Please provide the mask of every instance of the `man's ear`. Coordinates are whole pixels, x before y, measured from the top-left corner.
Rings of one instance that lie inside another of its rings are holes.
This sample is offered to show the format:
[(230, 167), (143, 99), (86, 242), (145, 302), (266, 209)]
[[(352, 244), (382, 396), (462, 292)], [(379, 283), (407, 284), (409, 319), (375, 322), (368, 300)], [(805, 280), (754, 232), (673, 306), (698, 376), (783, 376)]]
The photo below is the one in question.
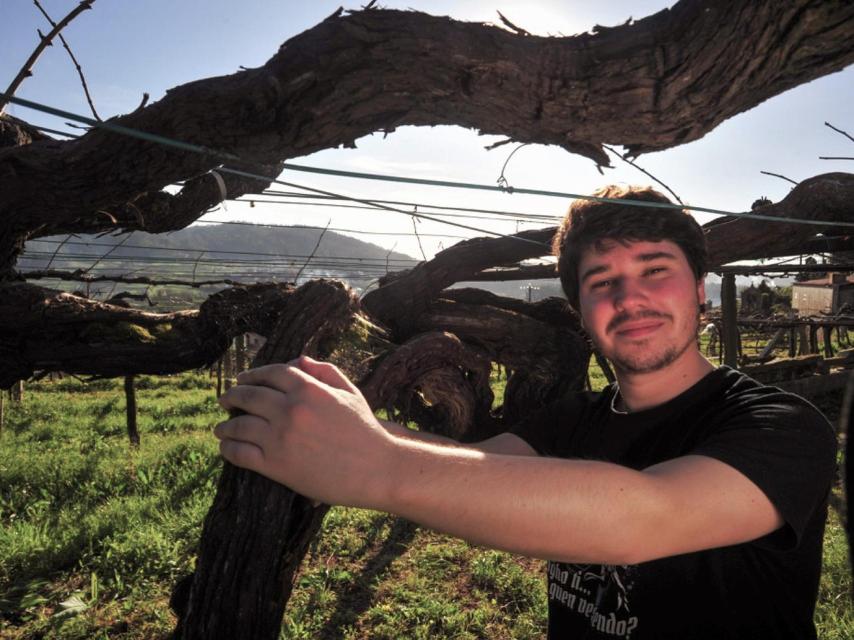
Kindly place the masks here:
[(697, 280), (697, 299), (700, 306), (702, 312), (706, 311), (705, 310), (706, 295), (705, 290), (705, 280), (706, 274), (704, 274)]

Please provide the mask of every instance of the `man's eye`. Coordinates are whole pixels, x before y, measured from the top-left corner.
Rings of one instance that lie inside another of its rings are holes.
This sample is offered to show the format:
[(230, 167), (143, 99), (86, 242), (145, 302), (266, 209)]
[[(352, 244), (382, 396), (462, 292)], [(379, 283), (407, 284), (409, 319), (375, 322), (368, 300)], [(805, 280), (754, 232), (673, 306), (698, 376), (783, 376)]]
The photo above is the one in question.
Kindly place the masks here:
[(667, 267), (662, 266), (660, 267), (654, 267), (647, 270), (646, 274), (649, 275), (655, 275), (667, 272)]
[(603, 280), (595, 282), (591, 285), (591, 289), (595, 290), (598, 289), (603, 289), (608, 287), (613, 284), (613, 280)]

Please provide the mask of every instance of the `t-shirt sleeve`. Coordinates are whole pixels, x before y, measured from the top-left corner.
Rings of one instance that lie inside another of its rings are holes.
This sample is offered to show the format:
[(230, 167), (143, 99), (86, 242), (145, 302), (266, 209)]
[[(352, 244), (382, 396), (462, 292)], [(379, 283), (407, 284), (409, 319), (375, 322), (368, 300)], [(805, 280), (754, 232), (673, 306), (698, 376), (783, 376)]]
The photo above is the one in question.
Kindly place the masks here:
[(778, 509), (787, 525), (763, 542), (780, 549), (794, 548), (800, 543), (811, 514), (823, 506), (835, 474), (837, 441), (831, 426), (816, 408), (799, 397), (777, 390), (768, 389), (768, 394), (735, 408), (731, 415), (721, 416), (722, 427), (700, 443), (692, 453), (717, 459), (737, 469), (758, 486)]

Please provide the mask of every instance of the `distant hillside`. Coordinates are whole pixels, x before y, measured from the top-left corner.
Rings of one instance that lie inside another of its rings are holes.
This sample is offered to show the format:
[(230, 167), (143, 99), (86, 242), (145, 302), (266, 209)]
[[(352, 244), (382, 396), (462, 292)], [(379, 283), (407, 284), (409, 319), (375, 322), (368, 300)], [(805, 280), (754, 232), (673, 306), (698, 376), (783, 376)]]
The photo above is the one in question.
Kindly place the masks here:
[[(118, 275), (143, 276), (155, 279), (208, 280), (229, 279), (247, 282), (266, 281), (292, 281), (299, 272), (299, 283), (313, 278), (328, 277), (343, 280), (358, 290), (366, 287), (388, 271), (395, 271), (414, 266), (419, 261), (400, 252), (389, 252), (382, 247), (331, 231), (325, 232), (318, 247), (321, 230), (296, 227), (285, 228), (219, 224), (194, 226), (166, 234), (134, 233), (130, 236), (55, 236), (28, 242), (17, 267), (24, 272), (50, 267), (61, 271), (88, 270), (91, 275)], [(117, 284), (107, 282), (90, 284), (42, 280), (44, 285), (102, 298), (120, 293), (147, 294), (160, 310), (196, 307), (209, 295), (225, 285), (198, 288)], [(133, 303), (147, 306), (147, 301)]]
[[(135, 232), (130, 236), (81, 236), (73, 238), (61, 246), (50, 267), (63, 270), (88, 269), (99, 257), (109, 253), (93, 269), (92, 274), (122, 274), (130, 272), (159, 277), (192, 277), (194, 271), (197, 279), (231, 278), (252, 281), (267, 279), (290, 280), (303, 268), (301, 279), (325, 276), (341, 278), (355, 284), (374, 280), (388, 269), (393, 271), (412, 266), (418, 262), (414, 258), (398, 252), (391, 253), (379, 246), (330, 231), (325, 232), (319, 246), (316, 246), (322, 230), (234, 225), (201, 225), (166, 234)], [(65, 235), (27, 242), (27, 252), (19, 264), (22, 270), (45, 269)], [(313, 252), (311, 263), (305, 266)]]

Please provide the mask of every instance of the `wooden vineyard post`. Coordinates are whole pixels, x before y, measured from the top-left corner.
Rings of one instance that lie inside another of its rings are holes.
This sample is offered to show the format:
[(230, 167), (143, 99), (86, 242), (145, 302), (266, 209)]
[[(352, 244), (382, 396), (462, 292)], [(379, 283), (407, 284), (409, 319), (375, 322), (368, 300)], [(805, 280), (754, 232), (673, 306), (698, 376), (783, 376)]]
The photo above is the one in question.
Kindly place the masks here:
[(809, 339), (806, 325), (800, 324), (797, 329), (798, 333), (798, 355), (806, 355), (810, 353)]
[[(852, 444), (852, 426), (854, 426), (854, 371), (849, 376), (844, 396), (839, 421), (839, 428), (838, 435), (844, 447), (844, 468), (842, 469), (845, 511), (844, 526), (849, 547), (849, 561), (852, 573), (854, 573), (854, 485), (854, 444)], [(852, 587), (852, 595), (854, 598), (854, 587)]]
[(735, 275), (730, 273), (723, 274), (721, 292), (722, 314), (723, 329), (722, 334), (722, 342), (724, 357), (724, 364), (734, 368), (738, 366), (738, 339), (736, 294)]
[(231, 342), (222, 357), (224, 371), (223, 376), (224, 390), (227, 391), (231, 388), (234, 375), (233, 346)]
[(246, 369), (246, 334), (242, 333), (235, 338), (235, 376)]
[(14, 384), (10, 390), (10, 397), (12, 401), (17, 403), (22, 404), (24, 400), (24, 384), (23, 380), (19, 380)]
[(223, 363), (222, 358), (220, 358), (216, 364), (216, 397), (219, 398), (222, 394)]
[(759, 360), (762, 361), (771, 357), (776, 347), (783, 339), (786, 335), (786, 328), (779, 328), (765, 346), (759, 355)]
[(129, 439), (131, 446), (138, 447), (140, 444), (140, 438), (137, 425), (137, 407), (135, 391), (135, 376), (129, 375), (124, 377), (124, 387), (126, 402), (126, 412), (127, 428)]
[(833, 326), (823, 326), (821, 329), (823, 338), (825, 358), (832, 358), (834, 355), (832, 344), (832, 334)]

